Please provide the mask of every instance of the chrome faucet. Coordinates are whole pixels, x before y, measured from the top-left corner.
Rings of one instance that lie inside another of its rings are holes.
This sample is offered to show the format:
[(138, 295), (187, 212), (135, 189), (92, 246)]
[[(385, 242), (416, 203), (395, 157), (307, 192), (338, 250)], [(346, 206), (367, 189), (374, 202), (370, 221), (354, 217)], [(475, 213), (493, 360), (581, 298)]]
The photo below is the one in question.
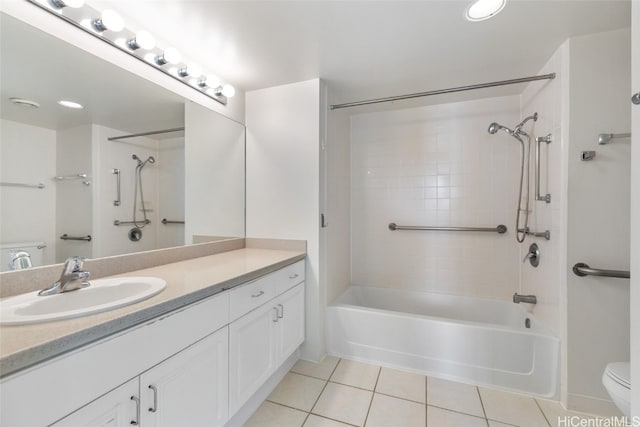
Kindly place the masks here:
[(86, 259), (78, 256), (73, 256), (66, 260), (63, 268), (63, 272), (59, 280), (47, 288), (40, 291), (37, 295), (44, 296), (57, 294), (72, 291), (86, 287), (90, 285), (88, 278), (90, 273), (82, 270), (83, 264)]
[(522, 302), (532, 304), (537, 304), (537, 299), (535, 295), (521, 295), (517, 293), (514, 293), (513, 298), (513, 302), (518, 304)]
[(11, 260), (9, 266), (10, 270), (14, 271), (15, 270), (20, 270), (33, 267), (31, 261), (30, 254), (26, 251), (19, 250), (21, 251), (14, 251), (10, 252), (10, 256)]

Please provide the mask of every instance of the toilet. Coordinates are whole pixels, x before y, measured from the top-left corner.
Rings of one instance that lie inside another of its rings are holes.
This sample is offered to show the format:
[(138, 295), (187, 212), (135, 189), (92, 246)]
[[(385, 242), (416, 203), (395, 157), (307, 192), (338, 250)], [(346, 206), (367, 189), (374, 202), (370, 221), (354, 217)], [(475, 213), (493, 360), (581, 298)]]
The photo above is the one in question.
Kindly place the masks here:
[(615, 404), (625, 416), (630, 417), (630, 362), (614, 362), (607, 365), (603, 374), (602, 380), (604, 385)]

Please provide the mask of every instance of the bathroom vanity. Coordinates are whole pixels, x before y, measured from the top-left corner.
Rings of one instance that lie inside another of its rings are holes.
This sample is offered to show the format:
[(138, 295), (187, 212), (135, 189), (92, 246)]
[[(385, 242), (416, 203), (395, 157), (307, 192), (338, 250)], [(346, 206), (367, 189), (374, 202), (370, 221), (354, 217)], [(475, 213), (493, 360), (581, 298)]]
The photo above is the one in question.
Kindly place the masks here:
[(223, 426), (285, 364), (291, 364), (297, 357), (297, 349), (304, 340), (304, 303), (305, 251), (243, 248), (230, 251), (127, 273), (131, 276), (155, 276), (168, 281), (165, 291), (143, 302), (106, 312), (75, 319), (29, 325), (0, 327), (3, 343), (0, 360), (2, 367), (0, 424), (4, 426), (50, 425), (59, 426), (183, 425), (188, 426)]

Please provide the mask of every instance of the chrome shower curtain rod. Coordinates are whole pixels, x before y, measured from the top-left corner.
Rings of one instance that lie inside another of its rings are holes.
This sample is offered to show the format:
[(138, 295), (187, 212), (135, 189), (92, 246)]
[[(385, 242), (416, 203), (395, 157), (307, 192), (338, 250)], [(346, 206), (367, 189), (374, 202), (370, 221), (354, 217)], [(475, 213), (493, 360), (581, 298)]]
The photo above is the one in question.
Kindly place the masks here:
[(174, 128), (161, 130), (144, 132), (113, 137), (106, 138), (109, 141), (115, 141), (123, 139), (131, 138), (136, 137), (152, 135), (167, 133), (183, 131), (186, 129), (183, 126), (178, 128)]
[(550, 80), (556, 77), (556, 73), (551, 73), (543, 75), (507, 80), (456, 87), (452, 88), (429, 91), (403, 95), (360, 101), (347, 103), (330, 105), (331, 110), (365, 105), (402, 100), (457, 92), (507, 85), (515, 84), (548, 79)]

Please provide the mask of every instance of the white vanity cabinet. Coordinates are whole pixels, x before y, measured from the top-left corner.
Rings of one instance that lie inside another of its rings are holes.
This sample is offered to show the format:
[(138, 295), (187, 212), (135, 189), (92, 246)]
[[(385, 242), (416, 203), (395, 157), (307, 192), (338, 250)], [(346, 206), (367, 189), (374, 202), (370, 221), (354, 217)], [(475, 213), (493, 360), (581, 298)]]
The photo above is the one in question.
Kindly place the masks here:
[(288, 291), (247, 314), (230, 324), (229, 331), (229, 408), (231, 417), (253, 395), (276, 370), (298, 347), (304, 341), (304, 283), (300, 283)]

